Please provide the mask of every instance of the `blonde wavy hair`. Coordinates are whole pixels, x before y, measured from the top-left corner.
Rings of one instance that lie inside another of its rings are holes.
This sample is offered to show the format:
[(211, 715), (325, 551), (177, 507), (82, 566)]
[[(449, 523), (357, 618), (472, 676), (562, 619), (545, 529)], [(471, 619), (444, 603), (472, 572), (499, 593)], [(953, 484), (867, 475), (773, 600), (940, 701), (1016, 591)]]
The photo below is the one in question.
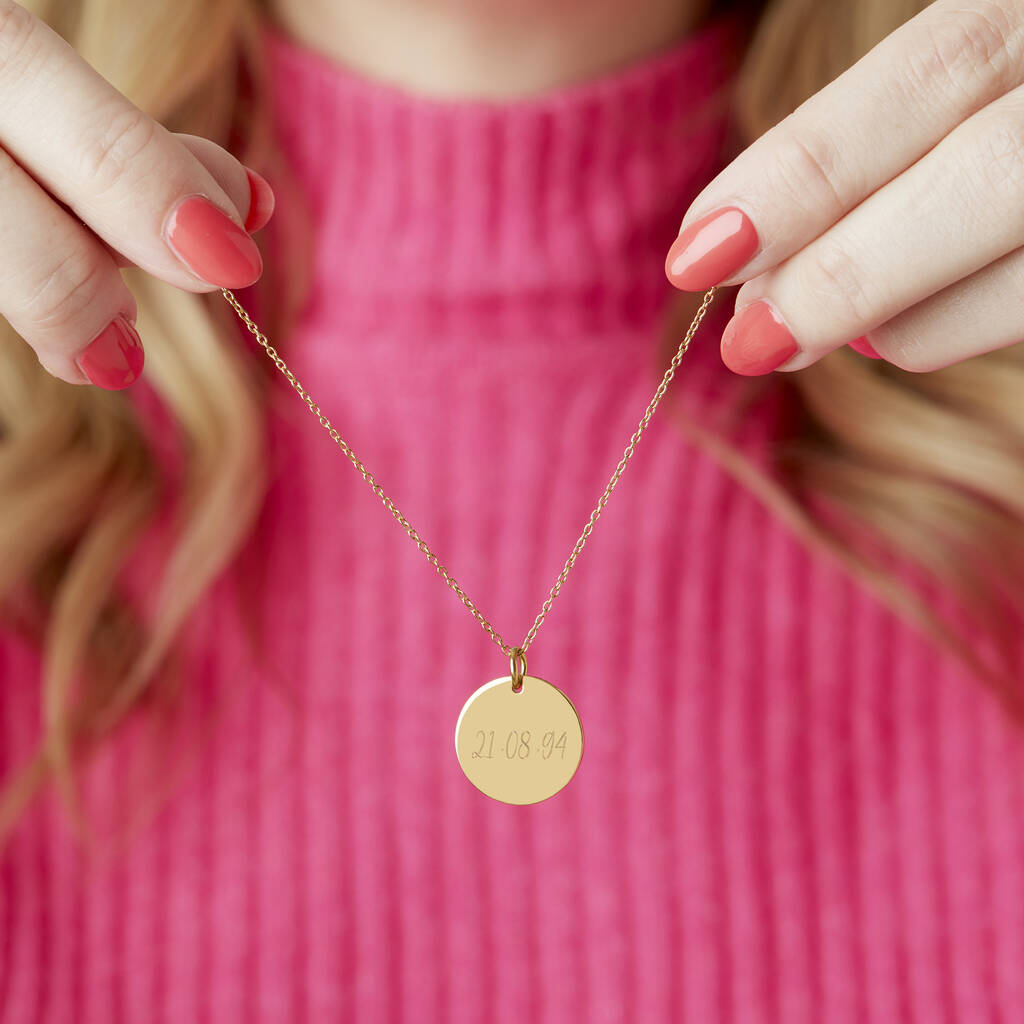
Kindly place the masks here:
[[(7, 834), (32, 795), (51, 777), (70, 794), (74, 760), (174, 673), (174, 642), (202, 592), (235, 561), (253, 533), (267, 485), (262, 454), (270, 365), (239, 345), (233, 314), (218, 292), (195, 296), (131, 269), (124, 272), (139, 306), (139, 327), (147, 347), (146, 381), (158, 398), (179, 452), (172, 477), (161, 465), (127, 394), (67, 385), (49, 376), (5, 322), (0, 327), (0, 621), (41, 649), (41, 739), (35, 756), (7, 779), (0, 805), (0, 838)], [(1024, 549), (1020, 528), (1024, 513), (1024, 358), (1019, 346), (929, 374), (910, 374), (842, 350), (798, 374), (777, 375), (749, 386), (790, 389), (800, 415), (797, 428), (778, 442), (773, 473), (758, 471), (730, 445), (724, 423), (713, 431), (677, 416), (680, 425), (813, 544), (833, 554), (899, 611), (957, 653), (1018, 714), (1014, 674), (1013, 589)], [(270, 135), (257, 0), (22, 0), (140, 108), (172, 130), (211, 138), (281, 186), (290, 174)], [(772, 0), (752, 6), (752, 32), (732, 99), (742, 146), (761, 134), (922, 8), (924, 0)], [(308, 250), (301, 215), (287, 236), (271, 221), (262, 286), (276, 299), (262, 326), (278, 345), (300, 307), (308, 269), (301, 262)], [(119, 573), (169, 503), (177, 530), (158, 585), (152, 613), (142, 622), (119, 593)], [(894, 569), (894, 552), (925, 580), (956, 596), (964, 614), (956, 629)], [(681, 295), (666, 319), (666, 339), (674, 347), (696, 297)], [(987, 662), (974, 649), (981, 634), (997, 654)], [(301, 198), (289, 188), (290, 207)]]

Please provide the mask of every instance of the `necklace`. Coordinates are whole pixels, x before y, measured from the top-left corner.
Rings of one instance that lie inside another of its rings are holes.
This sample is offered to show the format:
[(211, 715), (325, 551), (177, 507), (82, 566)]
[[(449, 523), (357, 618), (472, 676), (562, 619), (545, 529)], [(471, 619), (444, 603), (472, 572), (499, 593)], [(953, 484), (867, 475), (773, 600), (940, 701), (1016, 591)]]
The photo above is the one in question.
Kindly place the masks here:
[(463, 771), (474, 786), (493, 799), (510, 804), (524, 805), (540, 802), (558, 793), (574, 776), (583, 754), (583, 728), (572, 701), (554, 684), (527, 673), (526, 654), (625, 469), (678, 368), (717, 290), (709, 288), (613, 473), (525, 638), (516, 647), (507, 643), (452, 576), (312, 398), (230, 290), (222, 288), (222, 294), (263, 349), (355, 469), (509, 661), (509, 674), (484, 684), (467, 698), (454, 729), (456, 754)]

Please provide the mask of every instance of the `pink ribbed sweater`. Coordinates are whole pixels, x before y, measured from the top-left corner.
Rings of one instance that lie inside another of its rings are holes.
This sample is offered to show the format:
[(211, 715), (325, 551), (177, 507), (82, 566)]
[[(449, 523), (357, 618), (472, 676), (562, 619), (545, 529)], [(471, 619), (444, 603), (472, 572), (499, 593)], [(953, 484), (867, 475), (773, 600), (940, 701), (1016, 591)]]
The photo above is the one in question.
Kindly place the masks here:
[[(101, 839), (83, 849), (49, 799), (26, 815), (2, 863), (0, 894), (0, 1021), (31, 1022), (668, 1022), (1024, 1021), (1024, 745), (979, 685), (793, 535), (659, 412), (530, 654), (530, 671), (559, 683), (577, 703), (587, 732), (586, 753), (577, 777), (559, 797), (527, 809), (494, 804), (465, 781), (454, 755), (453, 726), (466, 695), (508, 665), (291, 393), (276, 392), (269, 452), (275, 481), (248, 573), (233, 568), (204, 600), (188, 631), (189, 679), (176, 710), (146, 709), (86, 768), (84, 785)], [(661, 267), (683, 211), (723, 161), (724, 121), (699, 114), (739, 57), (729, 22), (713, 22), (662, 54), (581, 85), (502, 105), (423, 99), (349, 72), (268, 29), (277, 129), (316, 214), (315, 281), (298, 328), (282, 344), (301, 379), (472, 596), (510, 638), (525, 633), (653, 390), (659, 318), (672, 294)], [(708, 416), (740, 386), (716, 354), (732, 295), (721, 296), (671, 392), (680, 409)], [(39, 721), (35, 655), (11, 639), (1, 647), (3, 762), (28, 753)], [(234, 600), (240, 585), (257, 601), (265, 652), (250, 656)], [(102, 829), (160, 785), (168, 798), (115, 842)], [(743, 442), (754, 454), (772, 439), (773, 402), (749, 413)], [(169, 718), (169, 738), (149, 727)]]

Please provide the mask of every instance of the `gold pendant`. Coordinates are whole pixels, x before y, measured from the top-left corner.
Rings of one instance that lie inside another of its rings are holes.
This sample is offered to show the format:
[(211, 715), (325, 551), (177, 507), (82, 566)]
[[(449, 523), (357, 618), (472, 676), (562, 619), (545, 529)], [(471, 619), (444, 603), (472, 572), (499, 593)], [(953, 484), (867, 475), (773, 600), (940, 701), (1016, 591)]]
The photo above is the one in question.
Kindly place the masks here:
[(527, 674), (525, 655), (517, 647), (510, 657), (511, 675), (488, 682), (473, 693), (462, 708), (455, 729), (456, 753), (462, 769), (473, 785), (489, 797), (508, 804), (523, 805), (541, 802), (556, 794), (571, 780), (581, 761), (583, 750), (583, 731), (579, 717), (571, 701), (554, 684)]

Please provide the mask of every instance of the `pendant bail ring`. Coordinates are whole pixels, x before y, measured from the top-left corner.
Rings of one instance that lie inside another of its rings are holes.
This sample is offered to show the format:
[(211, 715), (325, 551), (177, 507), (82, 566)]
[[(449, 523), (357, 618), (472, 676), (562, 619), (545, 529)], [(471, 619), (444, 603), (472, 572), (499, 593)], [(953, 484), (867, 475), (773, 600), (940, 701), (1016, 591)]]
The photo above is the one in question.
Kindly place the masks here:
[(511, 649), (509, 657), (510, 661), (510, 673), (512, 680), (512, 686), (513, 692), (517, 693), (522, 690), (523, 680), (527, 671), (527, 666), (526, 655), (522, 648), (517, 646)]

